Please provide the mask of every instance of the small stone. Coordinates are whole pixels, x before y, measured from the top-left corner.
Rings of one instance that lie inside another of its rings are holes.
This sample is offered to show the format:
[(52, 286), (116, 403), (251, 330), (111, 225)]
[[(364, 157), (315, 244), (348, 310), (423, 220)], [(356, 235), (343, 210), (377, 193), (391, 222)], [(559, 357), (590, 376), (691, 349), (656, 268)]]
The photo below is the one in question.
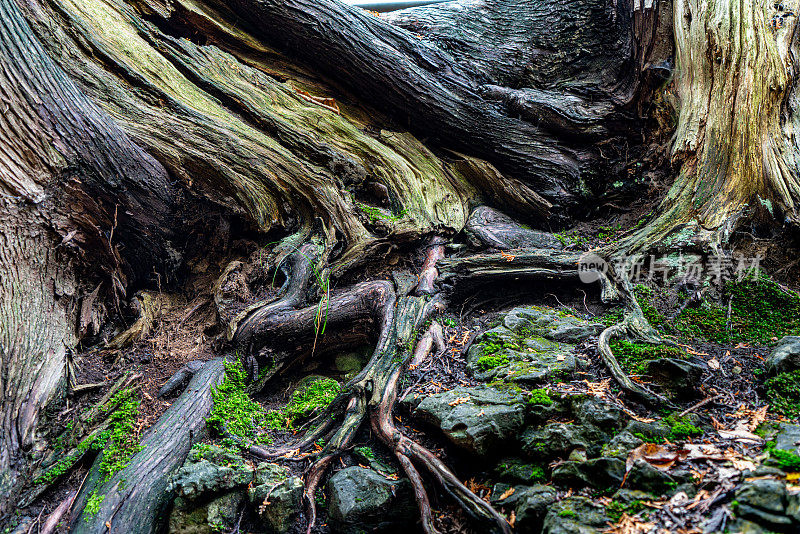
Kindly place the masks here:
[(517, 499), (517, 504), (515, 510), (516, 521), (515, 526), (517, 532), (540, 532), (543, 520), (549, 508), (556, 500), (556, 492), (552, 487), (541, 485), (535, 485), (525, 490)]
[(290, 476), (287, 468), (281, 465), (264, 462), (257, 466), (254, 483), (248, 490), (248, 498), (255, 508), (267, 531), (273, 534), (283, 534), (291, 528), (300, 512), (304, 485), (301, 478)]
[(783, 514), (786, 508), (787, 491), (785, 485), (782, 481), (771, 479), (762, 479), (744, 482), (736, 491), (735, 498), (741, 505), (745, 505), (753, 509), (757, 509), (776, 514)]
[(585, 497), (568, 497), (550, 506), (543, 523), (542, 534), (595, 534), (599, 529), (607, 526), (608, 517), (606, 516), (604, 507)]

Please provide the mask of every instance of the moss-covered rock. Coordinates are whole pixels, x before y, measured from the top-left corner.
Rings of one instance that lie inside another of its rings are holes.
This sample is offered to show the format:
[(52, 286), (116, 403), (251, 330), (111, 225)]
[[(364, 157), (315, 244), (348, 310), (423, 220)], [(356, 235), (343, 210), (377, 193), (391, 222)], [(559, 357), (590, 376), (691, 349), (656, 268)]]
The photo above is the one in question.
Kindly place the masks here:
[(235, 488), (247, 486), (253, 479), (254, 475), (253, 467), (245, 463), (242, 457), (235, 453), (223, 448), (212, 445), (200, 444), (194, 446), (190, 452), (184, 465), (176, 471), (171, 480), (170, 487), (180, 497), (190, 500), (194, 500), (214, 494), (218, 494)]
[(329, 519), (336, 532), (347, 534), (376, 531), (381, 532), (396, 531), (414, 523), (416, 519), (416, 508), (411, 487), (407, 480), (391, 481), (373, 470), (359, 467), (349, 467), (337, 472), (331, 477), (326, 486)]
[(550, 506), (543, 522), (542, 534), (594, 534), (607, 524), (608, 518), (605, 513), (605, 508), (587, 497), (568, 497)]
[(300, 512), (304, 485), (302, 480), (295, 476), (290, 476), (289, 471), (286, 467), (275, 464), (265, 462), (258, 465), (252, 485), (248, 489), (248, 499), (253, 505), (267, 532), (271, 534), (283, 534), (288, 531), (295, 522)]
[(515, 509), (515, 513), (516, 521), (515, 525), (518, 532), (525, 533), (537, 533), (541, 532), (542, 523), (551, 505), (556, 501), (557, 493), (552, 487), (541, 485), (535, 485), (520, 492)]
[(786, 336), (780, 339), (771, 352), (765, 363), (765, 369), (771, 374), (776, 374), (790, 372), (800, 369), (800, 336)]
[(501, 446), (513, 438), (524, 425), (526, 410), (522, 394), (511, 390), (502, 390), (490, 387), (458, 388), (424, 398), (413, 411), (414, 416), (438, 427), (456, 445), (467, 451), (479, 455), (486, 455), (497, 452), (497, 447)]

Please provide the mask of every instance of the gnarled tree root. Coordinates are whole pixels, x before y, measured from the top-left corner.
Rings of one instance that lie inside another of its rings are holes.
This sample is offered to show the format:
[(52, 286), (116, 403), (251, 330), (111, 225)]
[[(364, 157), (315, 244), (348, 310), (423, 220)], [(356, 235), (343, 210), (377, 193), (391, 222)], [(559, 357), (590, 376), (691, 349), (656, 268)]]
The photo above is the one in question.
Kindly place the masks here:
[[(211, 396), (212, 388), (221, 381), (224, 371), (221, 358), (208, 362), (196, 373), (183, 393), (167, 410), (141, 441), (142, 450), (133, 456), (128, 465), (106, 481), (102, 480), (98, 469), (102, 456), (96, 461), (82, 490), (76, 501), (76, 509), (84, 511), (77, 517), (72, 517), (71, 533), (88, 533), (124, 532), (131, 534), (149, 534), (157, 529), (171, 500), (172, 495), (168, 489), (168, 480), (173, 471), (183, 463), (192, 445), (204, 437), (205, 429), (205, 418), (211, 408), (212, 400)], [(84, 509), (91, 494), (102, 499), (98, 512), (94, 516)]]

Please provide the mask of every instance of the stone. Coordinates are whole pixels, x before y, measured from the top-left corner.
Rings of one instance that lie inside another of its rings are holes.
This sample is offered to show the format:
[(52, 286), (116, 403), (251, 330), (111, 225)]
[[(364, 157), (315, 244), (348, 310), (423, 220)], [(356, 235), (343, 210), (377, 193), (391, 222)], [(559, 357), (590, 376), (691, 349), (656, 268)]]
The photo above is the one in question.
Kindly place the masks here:
[(168, 531), (173, 534), (211, 534), (233, 530), (238, 520), (240, 509), (245, 499), (244, 490), (230, 492), (216, 498), (196, 500), (192, 500), (181, 497), (176, 497), (168, 524)]
[(406, 480), (389, 480), (373, 470), (354, 466), (340, 470), (331, 477), (326, 486), (329, 519), (335, 531), (345, 534), (354, 534), (366, 531), (384, 532), (405, 527), (416, 522), (416, 508), (410, 483)]
[(525, 408), (521, 394), (489, 387), (480, 387), (468, 388), (460, 387), (449, 391), (429, 396), (423, 399), (412, 412), (414, 416), (438, 427), (450, 441), (459, 447), (471, 453), (483, 456), (496, 451), (496, 447), (500, 446), (515, 436), (522, 427), (525, 420)]
[(779, 340), (768, 357), (765, 363), (765, 367), (768, 373), (773, 375), (785, 372), (791, 372), (800, 368), (800, 336), (785, 336)]
[(522, 533), (537, 533), (541, 532), (543, 520), (546, 515), (549, 508), (556, 500), (557, 495), (555, 490), (548, 486), (540, 485), (537, 485), (524, 489), (517, 498), (515, 510), (515, 531)]
[(579, 488), (588, 486), (600, 489), (619, 487), (624, 478), (626, 465), (624, 460), (619, 458), (605, 458), (601, 457), (583, 462), (574, 462), (570, 461), (564, 462), (553, 469), (551, 477), (554, 484), (565, 487), (574, 487)]
[(704, 371), (702, 366), (691, 361), (673, 358), (657, 358), (646, 362), (645, 373), (648, 380), (660, 386), (675, 396), (694, 396), (696, 392), (696, 387)]
[(518, 483), (529, 484), (541, 481), (545, 478), (544, 468), (542, 466), (530, 463), (518, 458), (505, 458), (498, 463), (495, 472), (500, 479)]
[(633, 464), (626, 479), (626, 486), (658, 495), (665, 493), (676, 486), (678, 482), (669, 474), (656, 468), (646, 461), (641, 459), (636, 459)]
[(200, 445), (193, 448), (190, 452), (184, 465), (175, 472), (170, 481), (170, 487), (178, 496), (189, 500), (220, 493), (234, 488), (246, 486), (254, 479), (254, 469), (245, 463), (241, 456), (216, 446)]
[(774, 439), (776, 449), (789, 451), (800, 455), (800, 425), (796, 425), (787, 423), (780, 423), (778, 426), (778, 432)]
[(639, 438), (642, 436), (648, 439), (658, 439), (659, 441), (663, 438), (667, 438), (671, 432), (671, 427), (661, 420), (651, 423), (645, 423), (640, 421), (632, 420), (626, 425), (625, 430), (635, 437)]
[(574, 344), (581, 343), (593, 336), (599, 335), (604, 328), (603, 324), (591, 322), (560, 310), (552, 308), (539, 306), (525, 306), (512, 309), (504, 315), (503, 322), (504, 326), (518, 335), (526, 337), (539, 336), (552, 341)]
[(253, 484), (248, 490), (248, 499), (254, 506), (267, 531), (272, 534), (284, 534), (291, 528), (300, 512), (304, 486), (303, 482), (299, 477), (291, 476), (287, 468), (281, 465), (264, 462), (257, 466)]
[(627, 419), (623, 411), (611, 404), (594, 396), (574, 395), (569, 397), (572, 413), (578, 422), (585, 424), (591, 425), (609, 433), (613, 433), (620, 430)]
[(542, 528), (542, 534), (596, 534), (600, 528), (606, 527), (608, 519), (605, 513), (605, 508), (587, 497), (568, 497), (550, 506), (544, 520)]
[(522, 448), (526, 455), (533, 458), (546, 460), (558, 457), (566, 459), (575, 448), (583, 448), (589, 457), (596, 457), (599, 453), (602, 446), (608, 439), (609, 435), (592, 425), (582, 424), (550, 423), (539, 429), (535, 428), (527, 428), (520, 437)]
[(775, 514), (783, 514), (786, 509), (787, 491), (783, 481), (772, 479), (758, 479), (744, 482), (740, 485), (735, 494), (735, 500), (742, 506), (746, 506), (749, 508), (758, 509)]
[(626, 459), (632, 450), (644, 443), (641, 439), (635, 436), (628, 431), (624, 430), (612, 438), (609, 442), (604, 444), (601, 450), (601, 456), (610, 457), (616, 457)]

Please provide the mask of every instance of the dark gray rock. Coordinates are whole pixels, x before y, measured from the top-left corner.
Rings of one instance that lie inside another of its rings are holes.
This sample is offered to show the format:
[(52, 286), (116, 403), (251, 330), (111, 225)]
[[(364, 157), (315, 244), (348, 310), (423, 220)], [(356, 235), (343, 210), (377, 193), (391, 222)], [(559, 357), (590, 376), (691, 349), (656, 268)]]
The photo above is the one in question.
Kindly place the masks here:
[(633, 436), (629, 431), (624, 430), (612, 438), (608, 443), (604, 444), (601, 450), (601, 455), (607, 457), (614, 457), (626, 459), (632, 450), (644, 443), (640, 438)]
[(568, 398), (571, 408), (571, 412), (578, 422), (594, 426), (608, 433), (613, 433), (621, 429), (627, 418), (622, 410), (611, 404), (594, 396), (575, 395)]
[(626, 426), (625, 430), (635, 437), (643, 436), (649, 439), (659, 439), (668, 437), (671, 432), (670, 426), (661, 420), (651, 423), (645, 423), (640, 421), (632, 420)]
[(765, 363), (765, 367), (768, 373), (773, 374), (777, 374), (785, 372), (789, 372), (800, 369), (800, 336), (786, 336), (781, 339), (773, 349)]
[(186, 499), (182, 497), (176, 498), (169, 520), (169, 532), (173, 534), (211, 534), (233, 530), (238, 520), (240, 510), (245, 499), (244, 490), (233, 491), (208, 501), (204, 500), (200, 501)]
[(416, 522), (416, 508), (411, 487), (407, 480), (390, 480), (372, 470), (359, 467), (348, 467), (334, 474), (327, 483), (328, 509), (329, 519), (335, 531), (347, 534), (354, 534), (366, 531), (376, 531), (383, 532), (401, 529)]
[(544, 480), (546, 475), (542, 466), (517, 458), (509, 457), (500, 461), (495, 469), (495, 473), (500, 479), (512, 482), (526, 484), (532, 484)]
[(551, 477), (554, 484), (565, 487), (573, 487), (578, 488), (587, 486), (602, 489), (618, 487), (622, 483), (625, 472), (626, 465), (624, 460), (619, 458), (605, 458), (601, 457), (583, 462), (566, 461), (560, 464), (553, 469)]
[(650, 360), (646, 364), (646, 369), (645, 373), (649, 380), (659, 385), (666, 390), (677, 396), (694, 396), (696, 393), (696, 387), (705, 369), (699, 364), (686, 360), (671, 358), (659, 358)]
[(774, 439), (776, 449), (784, 450), (800, 454), (800, 425), (796, 425), (787, 423), (780, 423), (778, 427), (778, 432)]
[(602, 324), (591, 322), (566, 312), (549, 307), (535, 306), (516, 307), (505, 314), (503, 320), (503, 325), (516, 334), (528, 338), (541, 337), (553, 341), (574, 344), (581, 343), (593, 336), (598, 335), (604, 328)]
[(190, 452), (184, 465), (176, 471), (171, 480), (170, 487), (178, 496), (187, 499), (197, 499), (201, 497), (220, 493), (234, 488), (247, 486), (254, 478), (254, 469), (245, 463), (242, 457), (219, 447), (201, 444), (194, 447)]
[(543, 520), (546, 515), (549, 508), (556, 500), (556, 491), (551, 487), (540, 485), (535, 485), (524, 490), (517, 499), (517, 504), (515, 510), (516, 523), (515, 524), (516, 531), (522, 533), (537, 533), (541, 532)]
[(646, 461), (639, 459), (634, 462), (628, 474), (626, 481), (626, 486), (658, 495), (665, 493), (676, 486), (678, 482), (669, 474), (656, 468)]
[(304, 485), (299, 477), (291, 476), (287, 467), (265, 462), (258, 465), (252, 486), (248, 488), (248, 498), (253, 505), (267, 532), (271, 534), (283, 534), (289, 530), (296, 520), (300, 512)]
[(604, 507), (585, 497), (568, 497), (550, 506), (543, 523), (542, 534), (596, 534), (600, 528), (605, 527), (608, 520)]
[(735, 499), (740, 505), (762, 510), (770, 513), (779, 514), (783, 514), (786, 509), (787, 493), (785, 482), (772, 479), (761, 479), (743, 482), (737, 490), (735, 494)]
[(465, 450), (478, 455), (486, 455), (491, 452), (496, 453), (496, 448), (516, 435), (523, 425), (525, 418), (525, 408), (521, 394), (489, 387), (459, 388), (427, 397), (420, 402), (413, 412), (414, 416), (438, 427), (455, 444)]
[(550, 423), (539, 429), (535, 428), (527, 428), (520, 437), (523, 451), (530, 457), (537, 459), (550, 459), (558, 457), (565, 458), (576, 448), (584, 449), (591, 458), (598, 455), (602, 446), (608, 439), (608, 434), (591, 425), (578, 424)]

